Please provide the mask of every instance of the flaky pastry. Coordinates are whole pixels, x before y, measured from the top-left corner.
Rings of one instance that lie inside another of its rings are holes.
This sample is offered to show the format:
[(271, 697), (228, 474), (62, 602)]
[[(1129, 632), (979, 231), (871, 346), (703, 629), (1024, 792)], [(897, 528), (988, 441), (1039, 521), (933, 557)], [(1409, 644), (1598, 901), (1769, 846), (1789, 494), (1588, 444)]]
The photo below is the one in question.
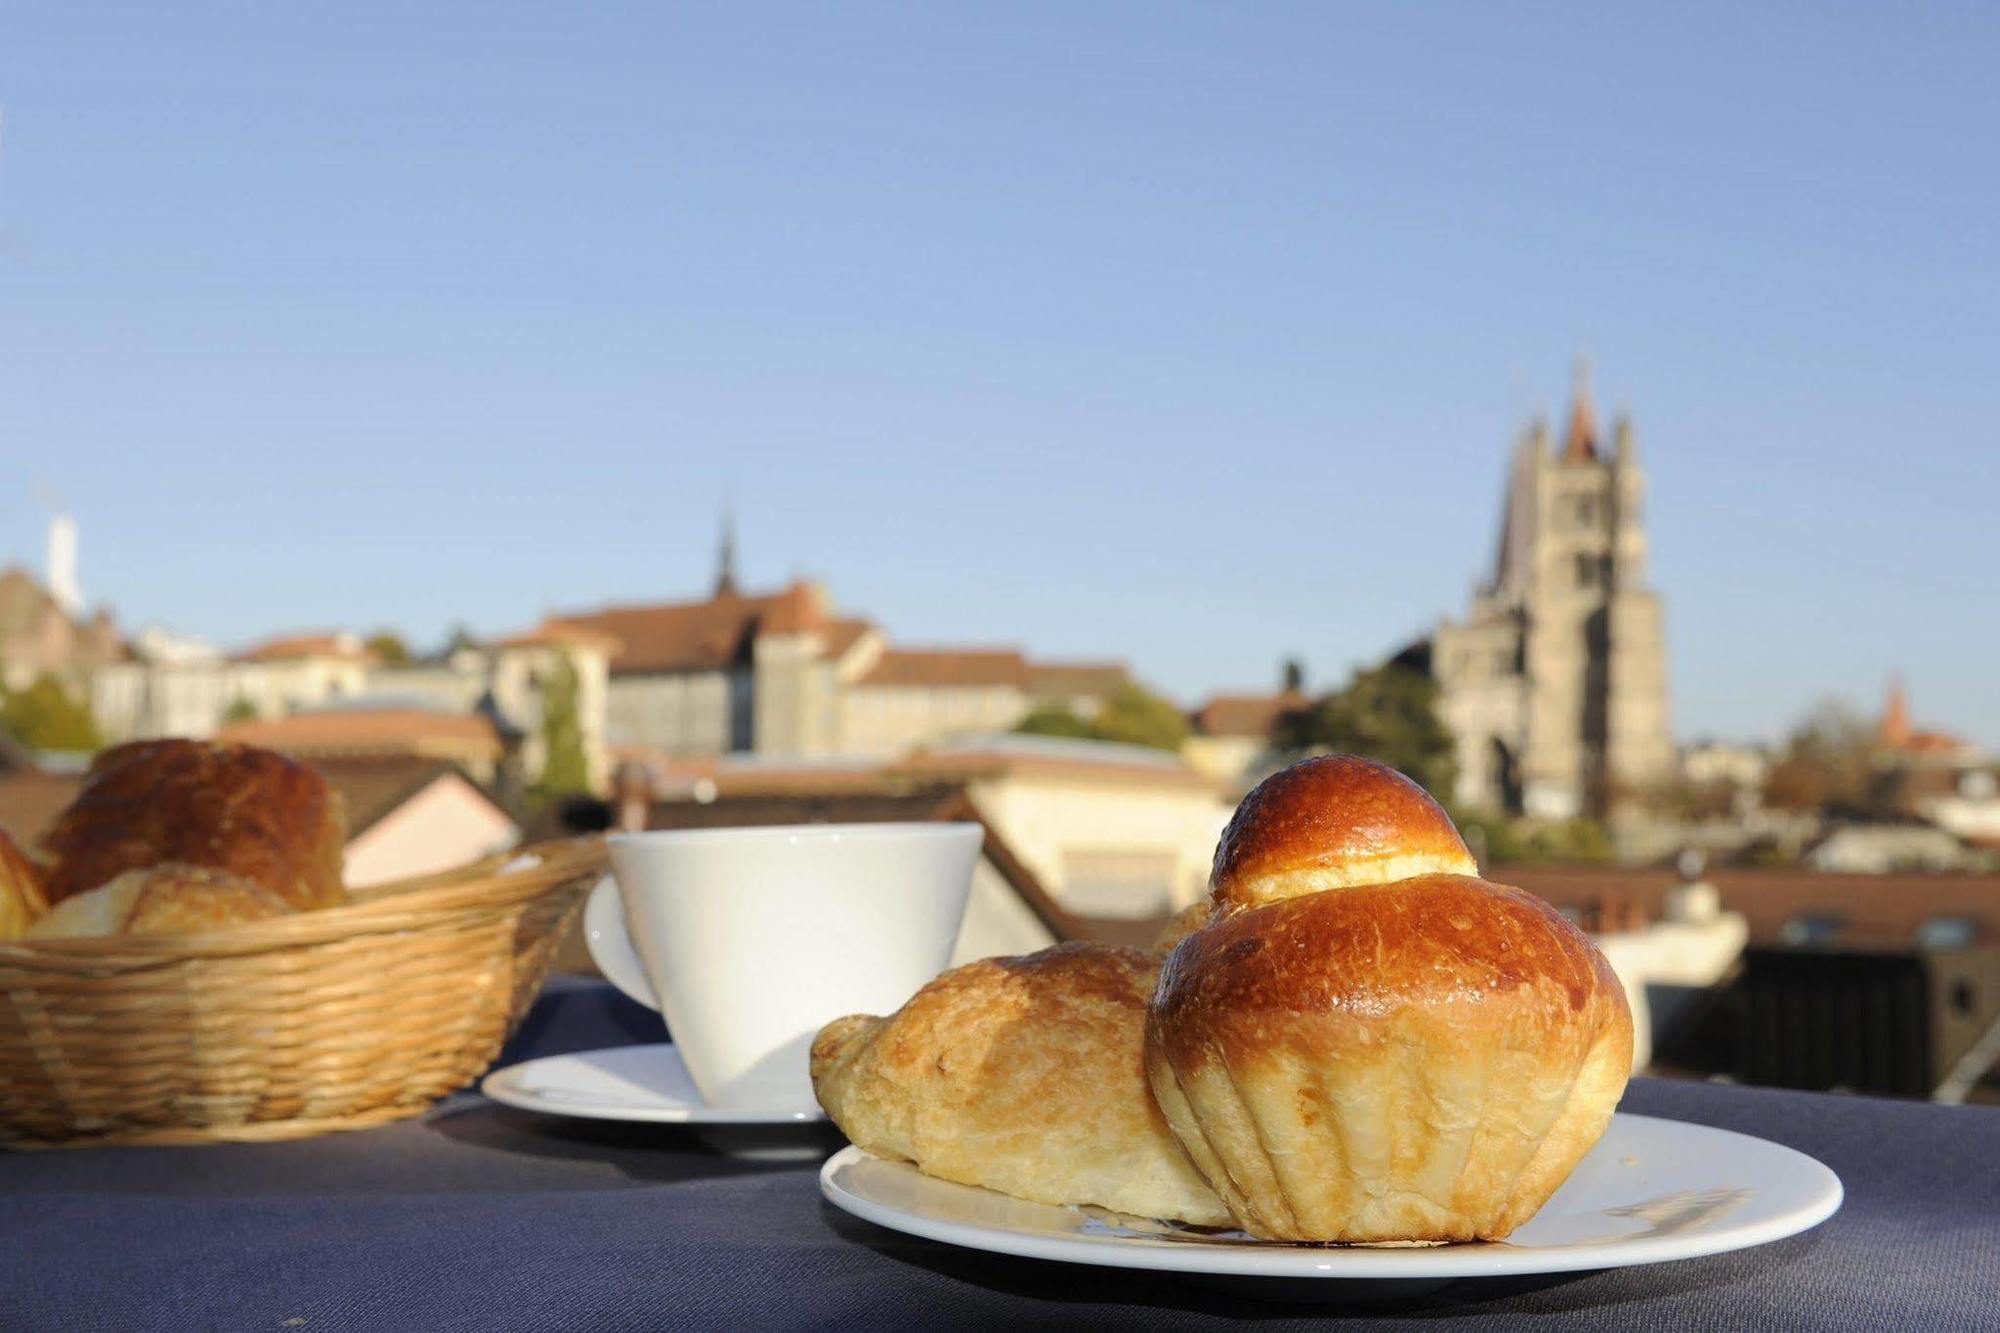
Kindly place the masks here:
[(880, 1156), (909, 1160), (930, 1175), (1050, 1204), (1094, 1204), (1124, 1213), (1208, 1224), (1226, 1224), (1230, 1214), (1185, 1156), (1148, 1092), (1143, 1062), (1144, 1027), (1159, 960), (1139, 951), (1092, 944), (1067, 944), (1022, 957), (983, 960), (942, 974), (889, 1018), (859, 1015), (838, 1019), (820, 1032), (810, 1053), (813, 1085), (822, 1106), (853, 1142)]

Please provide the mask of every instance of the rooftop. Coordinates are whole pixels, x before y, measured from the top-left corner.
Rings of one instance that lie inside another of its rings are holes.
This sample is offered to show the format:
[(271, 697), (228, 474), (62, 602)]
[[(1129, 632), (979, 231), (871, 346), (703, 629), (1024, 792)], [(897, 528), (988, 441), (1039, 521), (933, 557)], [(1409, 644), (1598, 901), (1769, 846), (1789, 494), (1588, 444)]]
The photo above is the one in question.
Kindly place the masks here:
[(332, 657), (352, 660), (367, 657), (368, 653), (359, 637), (349, 632), (325, 630), (274, 637), (260, 641), (234, 653), (235, 660), (249, 662), (270, 662), (319, 657)]
[(799, 581), (771, 594), (744, 595), (731, 590), (700, 601), (614, 606), (588, 612), (562, 613), (549, 617), (537, 633), (557, 634), (587, 631), (617, 643), (610, 660), (613, 673), (629, 674), (718, 669), (748, 661), (754, 639), (761, 633), (797, 633), (816, 630), (827, 635), (830, 650), (843, 651), (865, 632), (866, 622), (835, 618), (822, 588), (809, 582)]
[(432, 754), (470, 749), (497, 758), (503, 743), (491, 720), (481, 715), (445, 713), (416, 707), (388, 707), (363, 705), (302, 712), (280, 718), (245, 721), (225, 726), (218, 734), (219, 740), (255, 745), (302, 756), (326, 753), (393, 753)]
[(1274, 694), (1220, 694), (1212, 696), (1194, 711), (1192, 719), (1198, 731), (1210, 736), (1237, 736), (1261, 739), (1269, 737), (1278, 720), (1287, 713), (1310, 707), (1311, 699), (1301, 691), (1282, 691)]

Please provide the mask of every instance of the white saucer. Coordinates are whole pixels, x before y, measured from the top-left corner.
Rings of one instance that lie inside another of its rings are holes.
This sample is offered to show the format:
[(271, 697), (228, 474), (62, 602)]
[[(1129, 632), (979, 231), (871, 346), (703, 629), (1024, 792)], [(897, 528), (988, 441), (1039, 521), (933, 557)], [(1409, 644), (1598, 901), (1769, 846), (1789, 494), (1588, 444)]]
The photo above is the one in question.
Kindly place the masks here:
[(822, 1192), (833, 1204), (870, 1222), (930, 1239), (994, 1252), (1079, 1263), (1242, 1277), (1392, 1280), (1410, 1286), (1457, 1278), (1601, 1269), (1697, 1257), (1770, 1242), (1809, 1229), (1834, 1213), (1842, 1199), (1842, 1186), (1832, 1171), (1807, 1155), (1754, 1137), (1687, 1123), (1621, 1113), (1558, 1193), (1506, 1242), (1420, 1247), (1317, 1246), (1258, 1241), (1245, 1234), (1130, 1218), (1095, 1209), (1038, 1204), (925, 1176), (907, 1163), (883, 1161), (850, 1146), (827, 1161), (820, 1174)]
[(708, 1106), (702, 1099), (672, 1042), (618, 1047), (526, 1061), (488, 1074), (479, 1085), (486, 1097), (516, 1108), (553, 1115), (615, 1121), (699, 1125), (771, 1125), (812, 1123), (826, 1119), (818, 1106), (794, 1110), (741, 1110)]

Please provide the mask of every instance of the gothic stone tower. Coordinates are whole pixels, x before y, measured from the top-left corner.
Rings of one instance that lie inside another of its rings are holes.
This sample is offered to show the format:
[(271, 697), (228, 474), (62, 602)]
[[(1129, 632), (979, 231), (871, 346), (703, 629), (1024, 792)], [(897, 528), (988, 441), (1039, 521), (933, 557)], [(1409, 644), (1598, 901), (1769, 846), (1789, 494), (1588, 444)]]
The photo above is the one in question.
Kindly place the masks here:
[(1553, 450), (1545, 422), (1533, 423), (1517, 447), (1506, 494), (1495, 574), (1475, 595), (1464, 623), (1444, 622), (1437, 631), (1432, 651), (1444, 718), (1458, 739), (1459, 799), (1468, 805), (1556, 818), (1607, 814), (1670, 777), (1673, 766), (1662, 611), (1658, 597), (1646, 586), (1647, 545), (1642, 509), (1644, 479), (1630, 422), (1618, 420), (1608, 449), (1601, 444), (1587, 384), (1581, 375), (1560, 452)]

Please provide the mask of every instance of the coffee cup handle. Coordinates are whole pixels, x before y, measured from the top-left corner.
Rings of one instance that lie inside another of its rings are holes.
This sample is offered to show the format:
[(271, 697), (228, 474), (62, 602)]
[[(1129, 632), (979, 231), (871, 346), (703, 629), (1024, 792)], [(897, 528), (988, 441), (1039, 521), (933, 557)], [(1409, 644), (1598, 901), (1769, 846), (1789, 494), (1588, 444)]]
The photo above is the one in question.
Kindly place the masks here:
[(633, 946), (625, 923), (623, 906), (615, 879), (607, 875), (592, 890), (585, 905), (583, 925), (586, 946), (595, 965), (616, 988), (635, 1001), (657, 1011), (662, 1008), (648, 975)]

